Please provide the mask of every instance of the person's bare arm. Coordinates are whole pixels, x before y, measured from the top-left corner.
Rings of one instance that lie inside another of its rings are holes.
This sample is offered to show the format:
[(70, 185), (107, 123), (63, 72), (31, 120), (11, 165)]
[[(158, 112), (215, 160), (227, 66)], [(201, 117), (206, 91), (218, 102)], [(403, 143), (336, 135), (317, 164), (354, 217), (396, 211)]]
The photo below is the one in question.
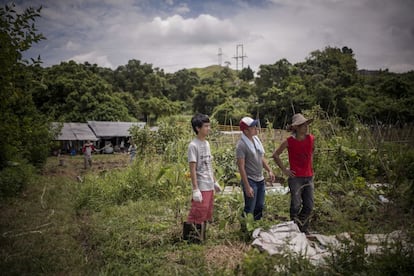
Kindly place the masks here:
[(245, 159), (243, 158), (238, 158), (237, 161), (237, 163), (241, 179), (243, 183), (246, 193), (247, 196), (250, 197), (254, 197), (254, 192), (250, 185), (248, 181), (247, 174), (245, 168)]
[(196, 164), (198, 163), (194, 162), (190, 162), (189, 164), (191, 180), (192, 184), (192, 188), (193, 190), (197, 190), (198, 188), (197, 178), (196, 173)]
[(279, 167), (285, 175), (292, 177), (295, 175), (291, 170), (287, 169), (285, 165), (283, 163), (280, 157), (280, 155), (288, 146), (287, 140), (285, 140), (274, 152), (272, 155), (273, 158), (275, 162)]
[(265, 158), (266, 157), (262, 157), (262, 161), (264, 169), (268, 172), (271, 182), (272, 184), (275, 180), (275, 176), (272, 171), (272, 170), (268, 164)]

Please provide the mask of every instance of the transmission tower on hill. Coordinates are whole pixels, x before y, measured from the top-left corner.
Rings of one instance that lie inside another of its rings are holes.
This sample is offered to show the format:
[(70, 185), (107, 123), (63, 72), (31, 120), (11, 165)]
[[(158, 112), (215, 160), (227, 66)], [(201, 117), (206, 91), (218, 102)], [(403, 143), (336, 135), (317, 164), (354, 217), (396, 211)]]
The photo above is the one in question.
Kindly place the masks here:
[[(237, 45), (236, 46), (236, 56), (232, 57), (235, 59), (236, 59), (236, 71), (237, 71), (240, 69), (238, 68), (239, 64), (239, 60), (241, 60), (241, 69), (243, 69), (244, 65), (244, 58), (248, 58), (246, 57), (248, 56), (244, 55), (244, 51), (243, 44), (239, 44)], [(240, 48), (240, 53), (239, 51)]]
[(222, 54), (223, 56), (222, 52), (222, 48), (219, 48), (218, 51), (218, 64), (221, 68), (222, 64)]

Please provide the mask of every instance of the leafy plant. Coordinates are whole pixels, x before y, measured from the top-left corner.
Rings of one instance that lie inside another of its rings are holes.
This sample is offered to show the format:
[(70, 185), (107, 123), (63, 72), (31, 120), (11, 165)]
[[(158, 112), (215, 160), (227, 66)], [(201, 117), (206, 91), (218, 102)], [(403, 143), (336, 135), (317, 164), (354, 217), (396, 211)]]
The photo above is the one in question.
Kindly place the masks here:
[(24, 164), (26, 163), (20, 164), (17, 163), (13, 165), (0, 170), (0, 198), (3, 198), (13, 196), (23, 191), (24, 187), (32, 180), (35, 175), (35, 170), (33, 166), (29, 164)]

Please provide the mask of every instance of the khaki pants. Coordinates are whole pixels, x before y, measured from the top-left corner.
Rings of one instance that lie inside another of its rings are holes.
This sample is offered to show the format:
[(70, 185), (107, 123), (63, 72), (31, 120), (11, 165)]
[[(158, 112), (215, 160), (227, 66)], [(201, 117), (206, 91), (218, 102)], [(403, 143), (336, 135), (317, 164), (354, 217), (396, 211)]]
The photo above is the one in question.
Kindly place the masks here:
[(87, 168), (92, 166), (92, 160), (91, 156), (84, 155), (84, 168), (87, 169)]

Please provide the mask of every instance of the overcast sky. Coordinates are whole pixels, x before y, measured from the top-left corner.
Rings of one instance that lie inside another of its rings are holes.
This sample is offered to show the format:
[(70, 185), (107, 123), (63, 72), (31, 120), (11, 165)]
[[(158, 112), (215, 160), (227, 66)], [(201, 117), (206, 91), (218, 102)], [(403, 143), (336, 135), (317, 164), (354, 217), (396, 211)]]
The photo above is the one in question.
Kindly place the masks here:
[[(62, 61), (74, 60), (80, 63), (87, 62), (114, 69), (132, 59), (139, 60), (143, 63), (149, 63), (168, 72), (174, 72), (184, 68), (205, 67), (216, 64), (230, 62), (233, 69), (250, 66), (256, 73), (260, 64), (273, 64), (284, 57), (293, 64), (305, 60), (313, 50), (322, 50), (328, 46), (341, 48), (345, 45), (353, 50), (357, 61), (358, 69), (388, 69), (395, 72), (405, 72), (414, 69), (414, 0), (183, 0), (40, 0), (22, 1), (16, 0), (17, 9), (21, 11), (28, 6), (36, 7), (43, 6), (41, 17), (36, 20), (37, 29), (48, 39), (34, 45), (26, 54), (26, 57), (41, 57), (44, 67), (58, 64)], [(9, 1), (0, 0), (3, 5)]]

